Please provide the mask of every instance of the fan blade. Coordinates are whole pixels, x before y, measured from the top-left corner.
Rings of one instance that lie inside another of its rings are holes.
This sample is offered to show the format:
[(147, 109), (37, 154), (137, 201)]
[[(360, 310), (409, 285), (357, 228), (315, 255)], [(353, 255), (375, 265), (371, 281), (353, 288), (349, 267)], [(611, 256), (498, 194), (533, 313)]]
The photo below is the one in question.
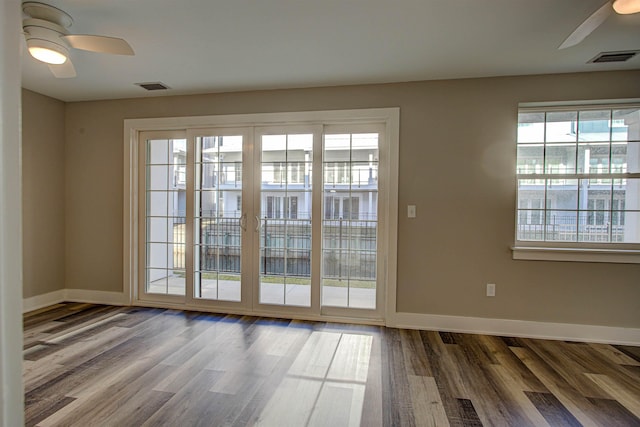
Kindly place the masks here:
[(579, 43), (583, 40), (605, 21), (612, 12), (612, 0), (610, 0), (598, 9), (570, 34), (567, 38), (557, 49), (564, 49), (575, 45)]
[(104, 53), (123, 55), (134, 55), (134, 51), (128, 43), (124, 39), (104, 36), (88, 35), (67, 35), (60, 38), (64, 39), (71, 47), (78, 49), (95, 52)]
[(76, 77), (76, 72), (74, 67), (69, 57), (63, 64), (56, 65), (50, 64), (47, 65), (55, 77), (60, 78), (71, 78)]

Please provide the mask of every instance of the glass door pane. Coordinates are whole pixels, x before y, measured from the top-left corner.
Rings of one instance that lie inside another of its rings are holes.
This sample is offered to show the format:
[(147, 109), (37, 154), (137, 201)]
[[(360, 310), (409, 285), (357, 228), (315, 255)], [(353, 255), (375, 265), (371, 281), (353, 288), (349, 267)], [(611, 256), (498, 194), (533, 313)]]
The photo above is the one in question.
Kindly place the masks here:
[(325, 134), (323, 144), (323, 194), (322, 285), (322, 306), (372, 309), (376, 308), (377, 233), (378, 229), (378, 166), (379, 162), (378, 133), (346, 133), (342, 134)]
[(196, 156), (195, 161), (195, 191), (194, 200), (195, 204), (194, 221), (194, 297), (200, 299), (241, 302), (242, 232), (247, 220), (242, 211), (243, 187), (243, 135), (211, 136), (195, 137)]
[(186, 264), (185, 259), (186, 175), (186, 139), (147, 139), (145, 143), (145, 190), (146, 196), (144, 222), (145, 220), (145, 252), (146, 256), (145, 267), (144, 292), (148, 294), (173, 295), (185, 295)]
[(312, 221), (312, 187), (313, 133), (280, 133), (260, 136), (260, 177), (259, 218), (259, 266), (259, 303), (266, 304), (307, 307), (311, 307)]

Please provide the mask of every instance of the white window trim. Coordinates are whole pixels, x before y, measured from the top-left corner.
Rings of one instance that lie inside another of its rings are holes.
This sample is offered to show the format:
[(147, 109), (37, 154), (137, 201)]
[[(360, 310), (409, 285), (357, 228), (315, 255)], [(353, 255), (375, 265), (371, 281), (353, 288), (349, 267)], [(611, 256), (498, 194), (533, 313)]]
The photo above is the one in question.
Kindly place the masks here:
[[(640, 264), (640, 244), (629, 243), (625, 244), (608, 243), (604, 244), (588, 244), (577, 242), (553, 242), (523, 241), (517, 239), (517, 227), (516, 225), (515, 236), (515, 243), (511, 248), (513, 260), (560, 261), (577, 262), (616, 263)], [(590, 110), (603, 108), (607, 109), (620, 108), (631, 106), (638, 106), (640, 99), (625, 99), (590, 101), (519, 103), (518, 112), (539, 111)], [(517, 200), (515, 224), (517, 225), (518, 216)], [(516, 173), (516, 188), (517, 186), (517, 175)]]
[(381, 312), (386, 319), (392, 318), (396, 313), (398, 206), (399, 141), (400, 108), (387, 108), (270, 113), (242, 114), (206, 116), (130, 119), (124, 119), (124, 163), (123, 238), (123, 291), (129, 305), (137, 301), (138, 261), (137, 257), (138, 239), (138, 204), (139, 190), (137, 186), (138, 166), (138, 133), (145, 131), (183, 130), (189, 128), (229, 127), (245, 126), (270, 126), (278, 124), (313, 124), (334, 125), (378, 122), (385, 125), (388, 168), (386, 199), (379, 201), (380, 210), (384, 209), (387, 222), (384, 235), (380, 236), (385, 250), (382, 268), (384, 272), (382, 279), (385, 304)]

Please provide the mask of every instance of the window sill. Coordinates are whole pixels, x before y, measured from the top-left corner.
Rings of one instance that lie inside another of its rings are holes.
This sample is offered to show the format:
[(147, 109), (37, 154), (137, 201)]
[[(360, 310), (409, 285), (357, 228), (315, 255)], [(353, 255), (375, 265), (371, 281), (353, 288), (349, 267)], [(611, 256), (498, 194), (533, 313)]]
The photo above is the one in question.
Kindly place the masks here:
[(619, 263), (634, 264), (640, 264), (640, 250), (602, 249), (572, 248), (544, 247), (529, 247), (516, 246), (511, 247), (513, 260), (533, 260), (556, 261), (585, 262)]

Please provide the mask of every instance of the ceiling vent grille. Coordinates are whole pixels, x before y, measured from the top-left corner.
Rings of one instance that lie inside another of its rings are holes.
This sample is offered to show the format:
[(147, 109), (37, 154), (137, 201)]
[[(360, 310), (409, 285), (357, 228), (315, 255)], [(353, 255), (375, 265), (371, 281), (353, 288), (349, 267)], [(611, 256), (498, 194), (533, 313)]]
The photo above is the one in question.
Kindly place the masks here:
[(135, 83), (135, 85), (139, 86), (147, 90), (147, 91), (166, 90), (170, 88), (166, 85), (160, 82), (146, 82), (144, 83)]
[(603, 52), (599, 54), (587, 63), (603, 63), (620, 62), (624, 62), (632, 58), (638, 54), (638, 49), (633, 51), (629, 51), (607, 52)]

